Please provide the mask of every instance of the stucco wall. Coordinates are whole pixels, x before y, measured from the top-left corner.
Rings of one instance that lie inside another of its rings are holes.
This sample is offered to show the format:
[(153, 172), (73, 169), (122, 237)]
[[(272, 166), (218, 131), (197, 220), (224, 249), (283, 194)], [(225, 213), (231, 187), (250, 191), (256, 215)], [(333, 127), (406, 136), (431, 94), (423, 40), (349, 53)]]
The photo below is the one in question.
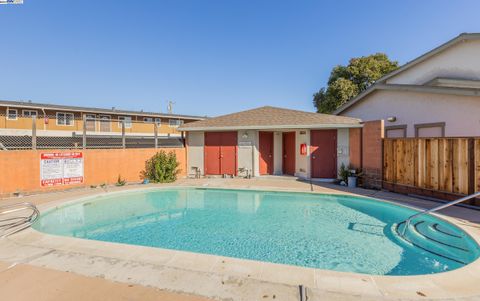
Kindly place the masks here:
[(398, 119), (394, 122), (385, 121), (385, 126), (402, 125), (407, 125), (407, 137), (414, 137), (415, 133), (414, 124), (445, 122), (445, 136), (480, 136), (480, 97), (447, 95), (427, 93), (392, 91), (377, 91), (365, 97), (362, 101), (361, 101), (346, 111), (341, 115), (359, 118), (365, 121), (374, 120), (386, 119), (391, 116), (395, 116)]
[(245, 168), (251, 171), (255, 176), (259, 176), (259, 155), (258, 148), (259, 138), (258, 131), (252, 130), (243, 130), (238, 132), (238, 168)]
[(187, 142), (188, 156), (187, 154), (188, 167), (187, 174), (193, 174), (195, 170), (192, 170), (192, 167), (196, 167), (200, 168), (202, 176), (204, 173), (204, 132), (189, 132), (187, 136)]
[[(296, 130), (295, 152), (296, 156), (296, 170), (295, 175), (302, 178), (309, 178), (310, 176), (310, 137), (310, 130)], [(308, 144), (307, 145), (307, 155), (300, 155), (300, 145), (304, 143)]]
[(348, 168), (350, 164), (349, 141), (349, 129), (338, 129), (337, 132), (337, 177), (340, 173), (340, 168), (343, 164)]
[(421, 63), (389, 79), (386, 83), (397, 84), (422, 84), (431, 80), (437, 77), (458, 78), (480, 80), (480, 61), (479, 57), (480, 49), (480, 40), (467, 40), (449, 48)]
[[(83, 153), (84, 161), (84, 183), (79, 185), (68, 185), (49, 187), (42, 187), (40, 183), (40, 159), (41, 153), (62, 152), (70, 152), (70, 150), (34, 150), (6, 151), (0, 152), (0, 191), (0, 195), (7, 195), (16, 192), (26, 193), (42, 191), (57, 190), (61, 190), (84, 186), (116, 183), (119, 175), (128, 182), (141, 182), (141, 172), (145, 167), (145, 162), (161, 149), (150, 149), (95, 149), (79, 150)], [(185, 148), (168, 148), (164, 151), (174, 151), (180, 164), (180, 177), (185, 176), (186, 165), (185, 162)]]
[(273, 154), (274, 158), (274, 175), (282, 175), (283, 173), (283, 137), (282, 132), (274, 132), (274, 150)]

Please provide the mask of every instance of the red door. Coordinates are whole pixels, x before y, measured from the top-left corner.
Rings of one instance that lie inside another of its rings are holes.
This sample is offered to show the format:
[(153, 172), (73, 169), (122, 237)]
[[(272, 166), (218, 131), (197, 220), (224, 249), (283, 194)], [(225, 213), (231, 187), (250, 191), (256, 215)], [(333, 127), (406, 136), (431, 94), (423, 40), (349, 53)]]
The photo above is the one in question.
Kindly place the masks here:
[(221, 175), (223, 174), (236, 175), (237, 165), (237, 132), (205, 132), (204, 162), (205, 175)]
[(284, 132), (283, 135), (283, 161), (282, 159), (283, 167), (282, 165), (283, 170), (283, 174), (292, 175), (296, 174), (295, 173), (295, 132)]
[(337, 130), (316, 130), (311, 132), (311, 178), (337, 178)]
[(220, 162), (220, 145), (221, 133), (217, 132), (205, 132), (204, 158), (204, 164), (205, 174), (210, 175), (221, 175)]
[(237, 136), (238, 138), (237, 132), (221, 132), (220, 160), (221, 174), (233, 175), (237, 175)]
[(274, 170), (273, 165), (274, 165), (273, 152), (274, 139), (273, 132), (259, 132), (259, 154), (260, 152), (259, 169), (260, 175), (272, 175)]

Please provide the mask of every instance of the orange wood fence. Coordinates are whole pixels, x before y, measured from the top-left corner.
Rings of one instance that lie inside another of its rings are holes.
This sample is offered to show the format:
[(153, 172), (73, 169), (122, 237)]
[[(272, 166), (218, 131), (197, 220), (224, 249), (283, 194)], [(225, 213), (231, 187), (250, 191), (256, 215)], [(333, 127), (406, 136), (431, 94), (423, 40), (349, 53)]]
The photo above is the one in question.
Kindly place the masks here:
[(480, 189), (480, 139), (474, 138), (405, 138), (401, 139), (384, 139), (383, 160), (383, 177), (384, 185), (387, 189), (395, 185), (400, 185), (432, 191), (461, 195), (470, 194)]
[(186, 175), (186, 157), (185, 148), (168, 148), (162, 149), (147, 148), (143, 149), (95, 149), (77, 150), (83, 154), (84, 162), (84, 184), (54, 186), (52, 187), (42, 187), (40, 179), (40, 157), (42, 153), (68, 153), (72, 150), (31, 150), (9, 151), (0, 151), (0, 196), (7, 196), (15, 192), (26, 193), (53, 190), (62, 190), (74, 187), (107, 184), (112, 184), (116, 183), (119, 176), (128, 182), (141, 182), (141, 173), (144, 169), (146, 160), (150, 158), (156, 153), (161, 150), (170, 151), (174, 151), (180, 164), (179, 168), (181, 177)]

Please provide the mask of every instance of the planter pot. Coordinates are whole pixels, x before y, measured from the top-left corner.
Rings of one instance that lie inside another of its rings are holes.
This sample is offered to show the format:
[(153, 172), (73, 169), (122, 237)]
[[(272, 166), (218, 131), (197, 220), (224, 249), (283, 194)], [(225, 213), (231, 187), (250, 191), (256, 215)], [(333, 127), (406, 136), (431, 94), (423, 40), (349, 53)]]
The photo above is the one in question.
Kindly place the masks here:
[(357, 177), (348, 177), (348, 186), (349, 188), (353, 188), (357, 187)]

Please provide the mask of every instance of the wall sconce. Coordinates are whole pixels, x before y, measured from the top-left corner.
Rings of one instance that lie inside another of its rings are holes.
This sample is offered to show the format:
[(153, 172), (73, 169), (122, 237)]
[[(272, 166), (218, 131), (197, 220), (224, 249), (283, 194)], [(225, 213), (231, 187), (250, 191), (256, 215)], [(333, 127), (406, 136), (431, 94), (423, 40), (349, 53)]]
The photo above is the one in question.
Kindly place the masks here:
[(249, 137), (247, 132), (244, 132), (242, 136), (243, 139), (247, 139)]
[(391, 122), (395, 122), (397, 120), (396, 116), (391, 116), (387, 118), (387, 121)]

